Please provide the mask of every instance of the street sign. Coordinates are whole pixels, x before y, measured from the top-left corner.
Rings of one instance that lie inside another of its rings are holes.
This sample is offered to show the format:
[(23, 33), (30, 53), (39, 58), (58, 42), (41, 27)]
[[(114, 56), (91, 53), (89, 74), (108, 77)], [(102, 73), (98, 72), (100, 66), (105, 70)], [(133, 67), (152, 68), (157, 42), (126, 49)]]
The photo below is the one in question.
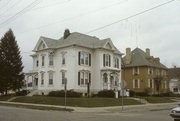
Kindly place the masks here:
[(127, 82), (123, 80), (121, 80), (120, 85), (121, 88), (125, 88), (127, 86)]

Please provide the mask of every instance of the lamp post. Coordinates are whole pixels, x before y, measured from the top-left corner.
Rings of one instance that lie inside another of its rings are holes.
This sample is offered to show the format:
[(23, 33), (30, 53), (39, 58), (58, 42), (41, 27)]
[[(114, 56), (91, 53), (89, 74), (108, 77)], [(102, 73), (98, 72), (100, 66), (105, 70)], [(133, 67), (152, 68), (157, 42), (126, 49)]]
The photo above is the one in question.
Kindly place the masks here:
[(67, 92), (67, 78), (64, 78), (64, 86), (65, 98), (65, 110), (66, 108), (67, 103), (66, 105), (67, 100), (66, 102)]

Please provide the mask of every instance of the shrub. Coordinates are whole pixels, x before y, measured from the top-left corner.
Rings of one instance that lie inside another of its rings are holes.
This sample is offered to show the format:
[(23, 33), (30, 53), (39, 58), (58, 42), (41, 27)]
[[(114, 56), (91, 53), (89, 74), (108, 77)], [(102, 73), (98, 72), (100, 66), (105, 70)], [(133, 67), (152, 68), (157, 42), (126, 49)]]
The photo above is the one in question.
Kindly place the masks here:
[(129, 89), (129, 93), (130, 97), (134, 97), (136, 93), (134, 91), (130, 90)]
[(148, 96), (148, 94), (144, 92), (136, 92), (136, 96)]
[(113, 90), (101, 90), (103, 91), (99, 91), (97, 95), (99, 97), (113, 97), (114, 99), (115, 95), (115, 94)]
[(24, 90), (16, 92), (16, 96), (25, 96), (30, 92), (27, 90)]
[[(64, 90), (59, 90), (61, 91), (53, 91), (49, 92), (48, 96), (57, 97), (64, 97), (65, 95), (65, 94)], [(82, 93), (76, 92), (72, 90), (68, 90), (66, 94), (67, 97), (81, 97), (82, 95)]]

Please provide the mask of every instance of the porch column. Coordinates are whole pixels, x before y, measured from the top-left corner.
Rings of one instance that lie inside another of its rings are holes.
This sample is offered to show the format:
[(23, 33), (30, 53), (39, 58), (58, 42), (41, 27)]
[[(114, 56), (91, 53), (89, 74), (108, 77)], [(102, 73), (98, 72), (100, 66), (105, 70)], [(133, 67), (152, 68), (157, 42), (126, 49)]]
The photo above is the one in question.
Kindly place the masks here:
[(110, 86), (110, 76), (111, 78), (110, 72), (107, 72), (107, 76), (108, 80), (107, 84), (107, 88), (109, 91), (111, 87)]

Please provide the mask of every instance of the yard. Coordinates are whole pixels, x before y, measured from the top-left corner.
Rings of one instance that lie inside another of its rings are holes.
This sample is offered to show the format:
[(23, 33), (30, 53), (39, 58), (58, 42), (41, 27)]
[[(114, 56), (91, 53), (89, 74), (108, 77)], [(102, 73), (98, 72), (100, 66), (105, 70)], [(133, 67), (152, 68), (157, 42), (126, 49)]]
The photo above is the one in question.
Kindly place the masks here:
[(146, 102), (153, 103), (171, 103), (176, 101), (172, 100), (174, 98), (172, 97), (157, 97), (149, 96), (147, 97), (139, 97), (146, 100), (148, 101)]
[[(122, 101), (121, 98), (117, 99), (113, 98), (67, 98), (67, 106), (82, 107), (99, 107), (116, 106), (120, 106), (122, 105)], [(12, 101), (14, 102), (31, 103), (37, 104), (41, 104), (58, 105), (62, 105), (62, 107), (65, 103), (65, 102), (64, 98), (58, 97), (54, 97), (40, 96), (36, 96), (30, 97), (22, 96), (24, 97), (19, 97), (16, 99)], [(125, 98), (123, 99), (124, 105), (136, 105), (141, 104), (141, 103), (137, 101), (132, 99)]]

